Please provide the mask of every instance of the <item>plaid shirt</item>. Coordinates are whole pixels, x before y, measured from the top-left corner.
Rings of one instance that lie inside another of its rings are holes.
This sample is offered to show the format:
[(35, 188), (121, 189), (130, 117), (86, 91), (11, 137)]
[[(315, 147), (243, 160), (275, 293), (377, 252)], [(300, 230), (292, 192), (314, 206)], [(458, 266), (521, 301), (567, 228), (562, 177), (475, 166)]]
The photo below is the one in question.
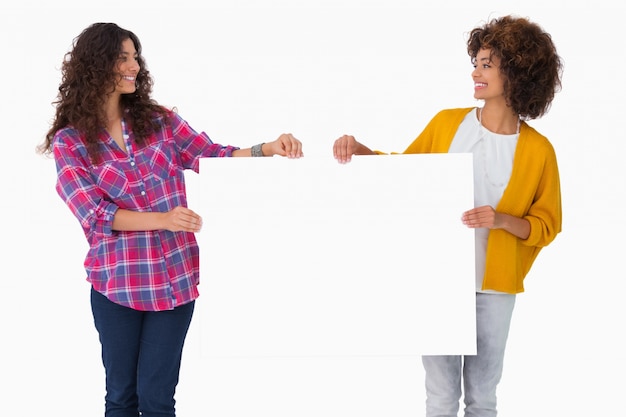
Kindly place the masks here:
[(162, 230), (146, 231), (112, 231), (112, 221), (118, 208), (142, 212), (167, 212), (178, 206), (187, 206), (183, 169), (192, 169), (198, 173), (200, 157), (228, 157), (236, 147), (214, 144), (205, 133), (198, 134), (178, 115), (172, 112), (170, 127), (166, 123), (141, 146), (136, 145), (132, 133), (123, 122), (123, 133), (128, 153), (123, 152), (106, 131), (101, 132), (100, 160), (95, 166), (90, 162), (82, 134), (72, 127), (66, 127), (55, 134), (53, 149), (58, 176), (56, 190), (80, 222), (89, 245), (89, 250), (84, 263), (88, 281), (98, 291), (114, 302), (137, 310), (150, 311), (169, 310), (198, 298), (199, 270), (199, 250), (193, 233)]

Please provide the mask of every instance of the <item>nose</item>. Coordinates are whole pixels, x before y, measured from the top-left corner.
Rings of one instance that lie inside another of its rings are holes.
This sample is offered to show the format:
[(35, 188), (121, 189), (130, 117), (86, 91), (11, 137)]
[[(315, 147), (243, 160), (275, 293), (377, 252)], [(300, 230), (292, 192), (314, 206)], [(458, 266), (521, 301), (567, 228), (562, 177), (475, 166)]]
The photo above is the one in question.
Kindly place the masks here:
[(132, 71), (139, 72), (140, 67), (139, 63), (137, 59), (133, 59), (130, 64), (130, 68)]

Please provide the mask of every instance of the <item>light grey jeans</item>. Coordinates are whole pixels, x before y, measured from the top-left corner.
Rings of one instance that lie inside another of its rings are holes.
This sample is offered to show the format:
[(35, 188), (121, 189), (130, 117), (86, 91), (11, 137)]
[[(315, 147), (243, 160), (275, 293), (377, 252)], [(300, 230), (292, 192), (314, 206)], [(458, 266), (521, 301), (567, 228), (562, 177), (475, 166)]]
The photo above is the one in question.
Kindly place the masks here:
[(426, 401), (426, 417), (458, 417), (459, 403), (462, 393), (462, 378), (464, 390), (465, 417), (493, 417), (497, 415), (496, 404), (496, 388), (501, 378), (505, 348), (515, 301), (515, 295), (507, 294), (498, 294), (476, 293), (477, 355), (455, 356), (422, 356), (425, 371)]

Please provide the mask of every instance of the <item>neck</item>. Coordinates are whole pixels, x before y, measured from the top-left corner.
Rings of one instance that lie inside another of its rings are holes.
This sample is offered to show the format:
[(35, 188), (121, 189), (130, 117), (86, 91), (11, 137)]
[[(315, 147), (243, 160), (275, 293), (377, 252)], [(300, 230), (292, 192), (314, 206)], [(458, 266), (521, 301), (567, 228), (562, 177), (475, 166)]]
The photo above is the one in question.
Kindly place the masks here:
[(495, 107), (486, 105), (482, 108), (479, 107), (477, 115), (483, 126), (490, 131), (499, 134), (513, 134), (518, 133), (519, 129), (520, 120), (519, 116), (508, 107)]
[(105, 111), (107, 118), (109, 124), (114, 123), (121, 121), (122, 117), (122, 107), (120, 103), (119, 97), (115, 98), (111, 96), (105, 105)]

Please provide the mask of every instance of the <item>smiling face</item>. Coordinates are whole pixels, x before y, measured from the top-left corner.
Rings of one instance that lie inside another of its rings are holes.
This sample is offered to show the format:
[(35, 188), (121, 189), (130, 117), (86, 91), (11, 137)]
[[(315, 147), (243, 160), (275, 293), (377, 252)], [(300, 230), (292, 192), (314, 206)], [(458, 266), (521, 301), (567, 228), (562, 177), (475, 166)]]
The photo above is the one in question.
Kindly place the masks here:
[(496, 56), (491, 56), (491, 49), (480, 49), (473, 62), (474, 68), (472, 72), (472, 78), (474, 81), (474, 98), (480, 100), (494, 100), (492, 99), (504, 100), (504, 79), (499, 68), (499, 60)]
[(127, 39), (122, 42), (121, 49), (115, 69), (117, 76), (117, 82), (115, 92), (117, 94), (125, 94), (134, 93), (136, 89), (135, 79), (140, 69), (140, 67), (137, 59), (138, 55), (133, 42), (131, 39)]

